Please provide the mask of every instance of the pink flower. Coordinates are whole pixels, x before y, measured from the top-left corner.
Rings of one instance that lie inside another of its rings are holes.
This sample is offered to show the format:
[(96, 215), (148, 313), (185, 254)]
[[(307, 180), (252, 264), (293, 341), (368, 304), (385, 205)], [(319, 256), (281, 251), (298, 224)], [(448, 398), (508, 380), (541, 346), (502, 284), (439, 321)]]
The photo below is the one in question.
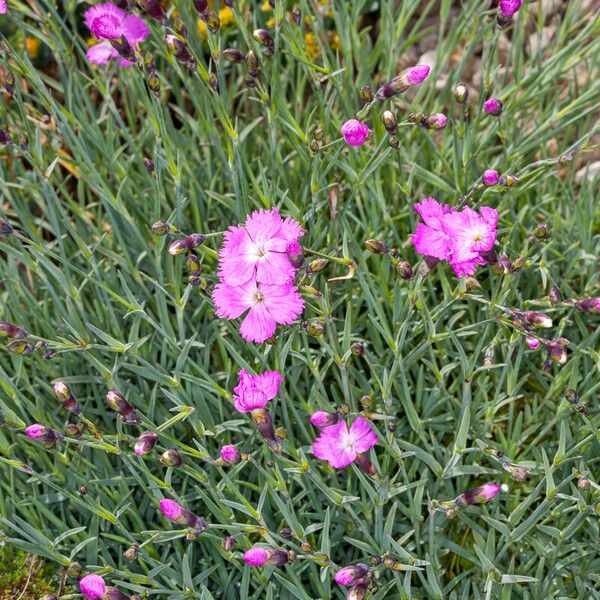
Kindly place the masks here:
[(361, 146), (365, 141), (369, 134), (369, 129), (367, 125), (355, 119), (349, 119), (342, 125), (341, 132), (346, 143), (352, 146)]
[(450, 256), (449, 240), (447, 234), (443, 231), (442, 220), (445, 215), (449, 214), (452, 210), (448, 205), (442, 205), (433, 198), (422, 198), (421, 203), (415, 204), (414, 209), (420, 215), (424, 222), (418, 224), (415, 233), (412, 238), (413, 243), (417, 252), (443, 260), (449, 260)]
[(331, 467), (339, 469), (347, 466), (356, 460), (359, 454), (365, 453), (378, 442), (378, 438), (372, 427), (371, 423), (359, 415), (349, 427), (345, 421), (323, 428), (319, 436), (313, 443), (313, 453), (317, 458), (327, 461)]
[(386, 83), (377, 90), (375, 97), (380, 100), (384, 100), (406, 91), (412, 85), (419, 85), (426, 79), (430, 71), (430, 67), (424, 64), (413, 66)]
[(501, 114), (503, 106), (501, 101), (496, 98), (491, 98), (486, 100), (483, 105), (483, 109), (489, 114), (493, 116), (498, 116)]
[(46, 427), (40, 424), (34, 424), (29, 426), (25, 429), (25, 433), (30, 439), (37, 440), (41, 438), (45, 435), (47, 431)]
[(0, 0), (0, 14), (5, 14), (7, 11), (7, 0)]
[(219, 274), (222, 283), (232, 286), (242, 285), (254, 279), (259, 283), (282, 285), (291, 282), (297, 270), (287, 254), (288, 245), (294, 241), (293, 248), (297, 254), (302, 251), (297, 241), (304, 233), (299, 223), (291, 218), (283, 220), (276, 208), (271, 210), (257, 210), (247, 217), (244, 226), (230, 227), (224, 238), (224, 243), (219, 255)]
[(358, 563), (359, 564), (344, 567), (337, 572), (334, 577), (334, 581), (339, 585), (346, 587), (350, 586), (356, 583), (356, 581), (368, 573), (370, 569), (366, 564)]
[(250, 342), (261, 343), (271, 337), (275, 332), (277, 324), (291, 324), (303, 312), (304, 302), (296, 287), (290, 283), (283, 285), (262, 284), (251, 280), (240, 286), (232, 286), (225, 283), (220, 283), (215, 286), (212, 297), (216, 307), (216, 313), (219, 318), (235, 319), (248, 312), (240, 327), (240, 333), (243, 339)]
[(266, 550), (262, 548), (258, 547), (252, 547), (244, 553), (243, 558), (246, 563), (253, 566), (262, 566), (267, 563), (268, 558), (268, 554)]
[[(132, 47), (137, 43), (143, 41), (149, 36), (149, 29), (143, 20), (135, 15), (128, 14), (110, 2), (107, 2), (90, 7), (84, 14), (84, 22), (88, 29), (99, 38), (106, 40), (117, 39), (123, 35)], [(107, 65), (111, 60), (119, 57), (118, 51), (107, 41), (103, 41), (90, 47), (85, 55), (92, 64)], [(121, 68), (131, 66), (133, 62), (121, 58), (119, 64)]]
[(414, 66), (408, 69), (405, 75), (407, 82), (411, 85), (418, 85), (422, 83), (427, 77), (430, 71), (430, 67), (424, 64)]
[(166, 518), (172, 521), (176, 521), (181, 518), (184, 513), (184, 509), (177, 502), (170, 499), (162, 499), (159, 505), (161, 511)]
[(240, 453), (238, 449), (233, 445), (226, 445), (221, 448), (220, 453), (221, 459), (227, 463), (235, 463), (239, 462), (240, 458)]
[(489, 170), (485, 170), (482, 176), (482, 181), (485, 186), (492, 186), (497, 184), (499, 180), (499, 175), (497, 171), (492, 169), (487, 169)]
[(275, 371), (268, 371), (258, 375), (251, 375), (243, 369), (238, 372), (240, 380), (239, 384), (234, 389), (234, 394), (233, 398), (235, 407), (239, 412), (244, 413), (263, 408), (277, 395), (279, 387), (283, 378), (279, 372)]
[(522, 4), (522, 0), (500, 0), (499, 8), (502, 15), (508, 18), (512, 17), (520, 8)]
[(486, 502), (494, 498), (499, 493), (501, 486), (495, 483), (487, 483), (464, 493), (456, 499), (457, 503), (461, 505), (459, 498), (467, 505), (477, 504)]
[(94, 574), (89, 574), (82, 578), (79, 583), (81, 593), (87, 598), (91, 600), (99, 599), (104, 597), (106, 588), (104, 580), (101, 576)]

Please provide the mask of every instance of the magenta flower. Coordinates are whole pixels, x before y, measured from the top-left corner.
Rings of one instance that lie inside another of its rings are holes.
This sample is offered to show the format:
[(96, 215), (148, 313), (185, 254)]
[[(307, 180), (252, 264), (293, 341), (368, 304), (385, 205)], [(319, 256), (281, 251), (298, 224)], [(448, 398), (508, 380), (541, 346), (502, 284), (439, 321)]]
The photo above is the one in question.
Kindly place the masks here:
[(370, 422), (358, 415), (349, 428), (345, 420), (337, 424), (325, 427), (321, 431), (320, 435), (313, 443), (313, 454), (318, 458), (327, 462), (333, 468), (340, 469), (349, 465), (361, 455), (365, 453), (378, 442), (378, 438)]
[(220, 283), (215, 286), (212, 297), (216, 307), (216, 313), (219, 318), (235, 319), (248, 312), (240, 327), (240, 333), (243, 339), (250, 342), (261, 343), (271, 337), (275, 332), (277, 324), (285, 325), (293, 323), (304, 310), (304, 302), (296, 287), (289, 283), (284, 285), (262, 284), (251, 280), (240, 286), (232, 286), (225, 283)]
[(341, 418), (341, 416), (339, 412), (330, 413), (326, 411), (321, 410), (311, 414), (310, 421), (312, 425), (319, 428), (328, 426), (333, 425), (339, 422)]
[(375, 97), (381, 101), (394, 96), (407, 90), (410, 86), (419, 85), (426, 79), (430, 71), (430, 66), (422, 64), (414, 66), (408, 69), (385, 84), (377, 90)]
[[(110, 2), (107, 2), (90, 7), (84, 14), (84, 22), (88, 29), (99, 38), (106, 40), (94, 45), (87, 50), (86, 56), (90, 63), (101, 65), (107, 65), (112, 59), (119, 58), (119, 53), (107, 40), (124, 38), (133, 48), (137, 42), (142, 42), (149, 36), (149, 29), (143, 20), (135, 15), (126, 13)], [(118, 65), (122, 68), (129, 67), (134, 63), (121, 57)]]
[(37, 440), (43, 437), (44, 434), (47, 429), (46, 427), (40, 424), (29, 425), (25, 430), (25, 433), (30, 439)]
[(513, 16), (520, 8), (522, 4), (522, 0), (500, 0), (499, 9), (503, 17), (509, 18)]
[(84, 597), (88, 598), (90, 600), (96, 600), (104, 597), (106, 588), (104, 580), (101, 576), (94, 574), (90, 574), (83, 577), (79, 582), (80, 590)]
[(225, 463), (234, 464), (240, 461), (241, 455), (239, 451), (235, 445), (226, 445), (221, 448), (220, 453), (221, 458)]
[(54, 447), (58, 443), (63, 440), (63, 435), (59, 432), (51, 428), (38, 423), (25, 427), (24, 433), (31, 439), (40, 442), (45, 448), (50, 449)]
[(482, 177), (482, 181), (485, 186), (493, 186), (497, 184), (499, 180), (499, 175), (497, 171), (492, 169), (488, 169), (484, 171)]
[(160, 509), (164, 516), (168, 519), (175, 522), (180, 519), (183, 514), (183, 508), (175, 501), (168, 499), (164, 499), (160, 501)]
[(281, 374), (276, 371), (268, 371), (259, 375), (251, 375), (243, 369), (238, 372), (240, 380), (239, 384), (234, 389), (234, 394), (233, 398), (235, 407), (239, 412), (244, 413), (250, 412), (257, 409), (265, 408), (269, 401), (273, 399), (277, 395), (279, 387), (283, 379)]
[(489, 114), (493, 116), (499, 116), (502, 112), (503, 107), (502, 103), (499, 99), (495, 98), (491, 98), (486, 100), (483, 105), (483, 109)]
[(7, 0), (0, 0), (0, 14), (5, 14), (7, 11)]
[(288, 552), (280, 549), (267, 548), (263, 548), (255, 546), (246, 551), (243, 556), (244, 561), (249, 565), (258, 567), (267, 564), (278, 566), (284, 565), (288, 562), (289, 558)]
[(483, 503), (492, 499), (500, 492), (501, 486), (495, 483), (487, 483), (461, 494), (455, 499), (455, 503), (459, 506), (463, 506)]
[(276, 208), (269, 210), (257, 210), (247, 217), (244, 226), (230, 227), (228, 232), (224, 234), (224, 242), (219, 255), (219, 274), (222, 283), (232, 286), (239, 286), (255, 279), (258, 283), (283, 285), (291, 282), (297, 270), (287, 253), (289, 243), (296, 243), (291, 247), (296, 254), (301, 254), (301, 248), (297, 241), (304, 233), (299, 223), (291, 218), (282, 219)]
[(162, 499), (159, 505), (162, 513), (167, 519), (177, 524), (186, 526), (195, 530), (195, 534), (199, 535), (209, 527), (205, 520), (180, 505), (175, 501), (168, 499)]
[(355, 119), (349, 119), (342, 125), (341, 130), (344, 140), (348, 145), (355, 146), (361, 146), (365, 141), (369, 134), (369, 129), (367, 125)]
[(412, 239), (416, 252), (442, 260), (449, 260), (450, 254), (449, 239), (443, 228), (442, 222), (445, 215), (449, 214), (452, 210), (448, 205), (442, 205), (433, 198), (422, 198), (421, 203), (415, 204), (414, 209), (419, 214), (425, 223), (418, 223)]
[(334, 580), (338, 585), (346, 587), (352, 586), (360, 579), (366, 575), (370, 571), (368, 565), (359, 562), (358, 564), (344, 567), (335, 573)]

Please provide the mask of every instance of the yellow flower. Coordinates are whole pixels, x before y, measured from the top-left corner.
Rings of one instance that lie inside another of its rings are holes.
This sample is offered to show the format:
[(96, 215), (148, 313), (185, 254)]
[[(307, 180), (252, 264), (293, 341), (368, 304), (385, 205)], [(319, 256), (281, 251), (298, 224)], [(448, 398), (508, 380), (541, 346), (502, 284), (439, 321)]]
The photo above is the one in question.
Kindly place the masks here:
[(310, 57), (314, 59), (318, 57), (320, 53), (320, 48), (316, 40), (315, 35), (311, 32), (307, 32), (304, 37), (306, 49)]
[(30, 58), (35, 59), (38, 57), (40, 50), (41, 46), (41, 42), (37, 38), (27, 37), (25, 40), (25, 45), (27, 49)]
[(269, 2), (269, 0), (264, 0), (262, 4), (261, 5), (260, 10), (263, 12), (272, 12), (273, 9), (272, 8)]
[(329, 33), (328, 31), (328, 36), (329, 42), (331, 49), (335, 50), (339, 50), (341, 46), (340, 42), (340, 38), (336, 31), (330, 31)]

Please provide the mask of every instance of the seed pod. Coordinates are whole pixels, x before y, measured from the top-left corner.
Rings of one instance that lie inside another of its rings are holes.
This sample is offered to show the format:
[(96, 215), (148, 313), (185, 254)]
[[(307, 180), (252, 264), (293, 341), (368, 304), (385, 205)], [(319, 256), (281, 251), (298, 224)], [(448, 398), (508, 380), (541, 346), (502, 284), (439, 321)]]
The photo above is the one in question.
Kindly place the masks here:
[(243, 63), (246, 59), (246, 54), (237, 49), (233, 48), (226, 48), (222, 53), (223, 57), (230, 62), (235, 63)]
[(393, 112), (386, 110), (382, 115), (382, 120), (385, 128), (387, 132), (391, 135), (395, 135), (398, 131), (397, 122), (396, 118)]
[(180, 453), (177, 449), (172, 448), (167, 450), (161, 455), (160, 462), (164, 465), (170, 467), (178, 468), (183, 464), (183, 460)]

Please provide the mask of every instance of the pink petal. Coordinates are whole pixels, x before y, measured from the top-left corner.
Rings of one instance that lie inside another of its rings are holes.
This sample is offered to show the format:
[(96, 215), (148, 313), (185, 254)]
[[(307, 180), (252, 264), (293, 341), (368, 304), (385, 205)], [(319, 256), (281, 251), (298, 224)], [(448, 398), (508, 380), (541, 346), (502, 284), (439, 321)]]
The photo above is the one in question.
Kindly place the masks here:
[(283, 221), (283, 222), (279, 231), (277, 232), (276, 237), (285, 239), (287, 243), (288, 241), (296, 241), (305, 234), (299, 222), (289, 217)]
[(418, 223), (416, 229), (415, 233), (412, 237), (412, 241), (418, 253), (434, 257), (443, 260), (447, 260), (450, 255), (449, 238), (444, 232), (433, 229), (422, 223)]
[(349, 449), (345, 450), (339, 445), (347, 434), (348, 430), (345, 421), (341, 421), (337, 424), (329, 426), (322, 429), (317, 439), (312, 443), (313, 453), (317, 458), (328, 462), (332, 468), (343, 468), (347, 466), (356, 459), (356, 453)]
[(451, 265), (457, 277), (464, 278), (472, 275), (476, 272), (478, 265), (485, 264), (485, 261), (484, 261), (478, 257), (471, 260), (460, 262), (451, 261)]
[(274, 318), (267, 310), (264, 303), (256, 303), (250, 310), (240, 327), (240, 333), (243, 339), (250, 342), (261, 343), (271, 337), (276, 332), (276, 322)]
[(106, 14), (109, 13), (117, 17), (121, 20), (125, 17), (125, 13), (111, 2), (104, 3), (92, 6), (85, 11), (84, 16), (84, 22), (90, 31), (93, 31), (92, 26), (94, 19), (101, 17)]
[(226, 284), (233, 285), (243, 285), (255, 276), (256, 266), (259, 259), (256, 247), (252, 241), (244, 227), (236, 226), (238, 227), (230, 227), (228, 232), (224, 235), (224, 243), (220, 252), (219, 275)]
[(284, 252), (274, 252), (270, 251), (256, 263), (256, 279), (262, 284), (275, 284), (282, 285), (290, 282), (295, 275), (296, 269)]
[(232, 286), (222, 283), (217, 284), (214, 289), (212, 294), (212, 298), (216, 308), (216, 313), (219, 318), (235, 319), (239, 317), (254, 304), (250, 296), (251, 291), (256, 289), (256, 284), (252, 281), (242, 286)]
[(361, 454), (367, 451), (372, 447), (377, 444), (378, 438), (370, 422), (358, 415), (351, 426), (350, 429), (350, 434), (356, 441), (354, 444), (354, 448), (357, 453)]
[(421, 217), (425, 223), (425, 224), (434, 229), (441, 229), (441, 219), (453, 210), (447, 205), (442, 205), (433, 198), (427, 198), (423, 197), (421, 202), (413, 205), (414, 209)]
[(124, 35), (133, 46), (137, 42), (142, 42), (149, 36), (150, 31), (144, 20), (137, 16), (132, 14), (125, 16), (122, 22), (122, 30)]
[(268, 400), (272, 400), (277, 394), (283, 378), (281, 374), (277, 371), (268, 371), (257, 376), (257, 384), (264, 393)]
[(0, 14), (5, 14), (7, 11), (7, 0), (0, 0)]
[(281, 227), (283, 221), (276, 208), (269, 211), (263, 209), (255, 211), (247, 217), (245, 225), (248, 233), (254, 243), (258, 245), (262, 244), (266, 241), (275, 236)]
[(278, 324), (289, 324), (296, 320), (304, 310), (304, 301), (294, 285), (271, 285), (263, 284), (260, 288), (264, 295), (264, 300), (263, 304), (270, 315)]
[(86, 53), (86, 57), (90, 63), (100, 65), (105, 65), (109, 64), (111, 60), (119, 56), (118, 52), (111, 45), (109, 41), (103, 41), (90, 47), (89, 47)]

